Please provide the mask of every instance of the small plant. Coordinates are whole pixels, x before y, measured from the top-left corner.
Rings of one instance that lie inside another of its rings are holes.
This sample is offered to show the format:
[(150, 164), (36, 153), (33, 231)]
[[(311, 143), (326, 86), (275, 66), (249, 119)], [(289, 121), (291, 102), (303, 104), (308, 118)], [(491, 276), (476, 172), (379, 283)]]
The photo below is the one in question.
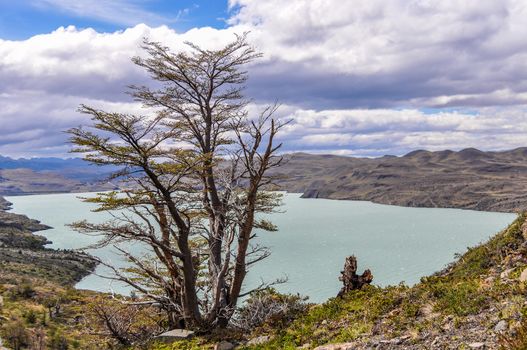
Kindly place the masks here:
[(7, 345), (11, 346), (14, 350), (18, 350), (23, 348), (27, 346), (29, 341), (28, 333), (23, 323), (19, 320), (15, 320), (5, 324), (1, 329), (3, 338), (7, 341)]
[(274, 288), (270, 288), (253, 293), (249, 299), (245, 302), (243, 306), (239, 308), (232, 322), (233, 325), (244, 330), (251, 330), (260, 326), (271, 323), (276, 326), (278, 324), (283, 325), (291, 321), (300, 314), (306, 311), (308, 304), (306, 304), (307, 297), (303, 297), (299, 295), (285, 294), (278, 293)]
[(431, 284), (430, 287), (432, 294), (437, 300), (437, 306), (438, 310), (451, 314), (459, 316), (464, 316), (478, 312), (485, 303), (486, 303), (487, 299), (479, 290), (476, 282), (471, 280), (459, 282), (460, 283), (448, 283), (439, 279)]
[(519, 328), (517, 328), (514, 335), (502, 334), (499, 335), (500, 349), (503, 350), (522, 350), (527, 349), (527, 323), (524, 319), (521, 323)]
[(32, 325), (36, 323), (37, 319), (37, 315), (35, 311), (33, 309), (29, 309), (24, 315), (24, 318), (28, 324)]
[(158, 310), (147, 305), (139, 305), (129, 304), (126, 299), (119, 300), (115, 299), (107, 299), (103, 297), (98, 297), (91, 302), (88, 306), (87, 318), (89, 323), (96, 325), (100, 325), (102, 329), (97, 331), (104, 336), (108, 344), (112, 344), (116, 346), (127, 346), (143, 344), (152, 338), (153, 336), (162, 332), (164, 328), (160, 326), (163, 320), (162, 315)]
[(49, 348), (55, 350), (68, 350), (69, 346), (67, 338), (64, 335), (61, 330), (55, 330), (51, 336), (49, 343)]
[(23, 299), (29, 299), (33, 297), (36, 293), (32, 286), (28, 283), (23, 283), (14, 288), (11, 292), (11, 298), (12, 300)]

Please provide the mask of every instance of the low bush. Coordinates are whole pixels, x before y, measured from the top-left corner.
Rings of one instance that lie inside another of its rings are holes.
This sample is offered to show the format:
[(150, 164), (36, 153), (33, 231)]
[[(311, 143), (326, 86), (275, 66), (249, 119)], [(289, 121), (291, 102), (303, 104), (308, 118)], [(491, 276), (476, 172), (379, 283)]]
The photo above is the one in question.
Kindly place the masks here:
[(280, 325), (284, 325), (290, 322), (299, 315), (307, 310), (308, 304), (306, 303), (307, 297), (303, 297), (299, 295), (285, 294), (278, 293), (274, 288), (269, 288), (264, 290), (253, 293), (237, 311), (231, 322), (232, 325), (243, 330), (252, 330), (263, 325), (272, 323), (274, 327)]
[(463, 281), (456, 283), (442, 281), (442, 279), (438, 277), (434, 282), (429, 284), (428, 287), (433, 297), (437, 299), (436, 307), (438, 311), (449, 314), (460, 316), (464, 316), (477, 313), (487, 303), (488, 299), (486, 295), (480, 290), (477, 281), (471, 280)]
[(14, 320), (5, 323), (0, 330), (3, 338), (5, 339), (7, 343), (6, 345), (11, 347), (12, 349), (17, 350), (27, 347), (29, 344), (29, 337), (28, 332), (26, 328), (23, 323), (19, 320)]
[(499, 335), (500, 347), (501, 350), (523, 350), (527, 349), (527, 323), (524, 319), (520, 325), (520, 327), (515, 330), (514, 334), (507, 334), (507, 333)]

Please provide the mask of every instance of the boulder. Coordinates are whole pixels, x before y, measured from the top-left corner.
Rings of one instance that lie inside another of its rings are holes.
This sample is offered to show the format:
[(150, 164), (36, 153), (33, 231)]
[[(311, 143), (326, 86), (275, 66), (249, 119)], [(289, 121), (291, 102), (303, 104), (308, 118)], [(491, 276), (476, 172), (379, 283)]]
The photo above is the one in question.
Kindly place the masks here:
[(231, 350), (235, 348), (235, 345), (229, 342), (225, 341), (221, 341), (221, 342), (216, 344), (214, 348), (214, 350)]
[(247, 345), (259, 345), (267, 342), (271, 340), (271, 337), (269, 336), (260, 336), (255, 338), (254, 338), (248, 341)]
[(356, 344), (354, 343), (340, 343), (336, 344), (329, 344), (316, 347), (314, 350), (354, 350), (356, 346)]
[(514, 270), (514, 268), (510, 268), (508, 269), (504, 270), (506, 271), (501, 272), (500, 277), (501, 279), (505, 279), (509, 277), (509, 276)]
[(183, 329), (174, 329), (168, 331), (161, 334), (156, 337), (157, 338), (164, 340), (173, 341), (177, 340), (186, 339), (192, 338), (194, 336), (194, 332), (189, 330)]
[(508, 324), (506, 320), (501, 320), (495, 325), (494, 330), (496, 332), (503, 332), (507, 330), (508, 328)]
[(521, 273), (519, 279), (520, 282), (526, 282), (527, 280), (527, 268), (525, 268)]

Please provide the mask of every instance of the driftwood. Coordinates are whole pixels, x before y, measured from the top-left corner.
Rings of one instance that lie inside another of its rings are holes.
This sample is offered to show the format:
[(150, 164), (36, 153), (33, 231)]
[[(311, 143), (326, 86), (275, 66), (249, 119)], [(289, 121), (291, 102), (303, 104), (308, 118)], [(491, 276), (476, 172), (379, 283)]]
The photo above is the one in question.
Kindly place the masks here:
[(341, 271), (341, 275), (338, 279), (343, 282), (343, 286), (339, 293), (338, 292), (338, 297), (341, 297), (352, 290), (361, 289), (365, 284), (369, 284), (373, 281), (373, 276), (369, 269), (365, 270), (362, 275), (357, 275), (357, 260), (355, 256), (348, 256), (346, 260), (343, 271)]

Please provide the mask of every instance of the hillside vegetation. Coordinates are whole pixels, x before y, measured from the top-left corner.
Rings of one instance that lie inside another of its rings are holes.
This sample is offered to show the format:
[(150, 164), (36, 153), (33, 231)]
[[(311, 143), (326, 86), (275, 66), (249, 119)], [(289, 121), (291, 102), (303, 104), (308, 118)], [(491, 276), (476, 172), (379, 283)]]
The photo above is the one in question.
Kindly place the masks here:
[(49, 227), (27, 217), (2, 211), (9, 208), (9, 203), (0, 197), (0, 280), (0, 350), (3, 345), (13, 349), (59, 349), (78, 348), (99, 341), (89, 342), (90, 337), (82, 332), (81, 324), (84, 319), (85, 306), (95, 293), (77, 291), (73, 289), (73, 285), (96, 268), (94, 261), (88, 256), (79, 252), (49, 249), (44, 246), (49, 243), (43, 236), (35, 235), (34, 232), (48, 229)]
[[(275, 349), (453, 349), (524, 349), (527, 345), (527, 325), (525, 321), (527, 310), (527, 230), (526, 217), (523, 213), (506, 229), (485, 243), (470, 249), (447, 268), (411, 287), (401, 285), (382, 288), (371, 286), (349, 293), (342, 298), (333, 298), (322, 304), (306, 304), (299, 308), (302, 298), (269, 292), (268, 300), (288, 305), (284, 313), (275, 313), (264, 321), (245, 329), (235, 328), (209, 335), (200, 335), (190, 340), (167, 343), (147, 339), (167, 328), (152, 310), (130, 309), (116, 299), (100, 293), (73, 290), (72, 285), (93, 267), (77, 253), (49, 250), (42, 248), (46, 240), (27, 233), (41, 228), (39, 223), (21, 216), (5, 220), (0, 232), (6, 233), (22, 224), (17, 245), (24, 244), (17, 249), (23, 257), (17, 260), (12, 247), (3, 242), (0, 281), (0, 339), (12, 348), (26, 349), (41, 342), (45, 349), (146, 349), (154, 350), (213, 349), (222, 341), (240, 349), (254, 350)], [(109, 333), (101, 316), (114, 316), (114, 322), (126, 328), (122, 331), (130, 345), (120, 345)]]
[[(432, 276), (423, 278), (420, 283), (412, 287), (402, 285), (383, 288), (372, 286), (350, 293), (343, 298), (335, 298), (319, 305), (313, 305), (291, 322), (281, 323), (274, 319), (255, 330), (252, 334), (229, 340), (239, 344), (239, 349), (255, 350), (272, 349), (372, 349), (499, 349), (527, 349), (527, 329), (525, 321), (527, 310), (526, 284), (527, 276), (527, 230), (526, 217), (522, 214), (505, 230), (483, 244), (470, 249), (444, 270)], [(221, 337), (214, 339), (198, 337), (190, 341), (178, 342), (171, 345), (155, 345), (150, 349), (212, 349)], [(261, 339), (261, 344), (249, 345), (242, 339)]]

